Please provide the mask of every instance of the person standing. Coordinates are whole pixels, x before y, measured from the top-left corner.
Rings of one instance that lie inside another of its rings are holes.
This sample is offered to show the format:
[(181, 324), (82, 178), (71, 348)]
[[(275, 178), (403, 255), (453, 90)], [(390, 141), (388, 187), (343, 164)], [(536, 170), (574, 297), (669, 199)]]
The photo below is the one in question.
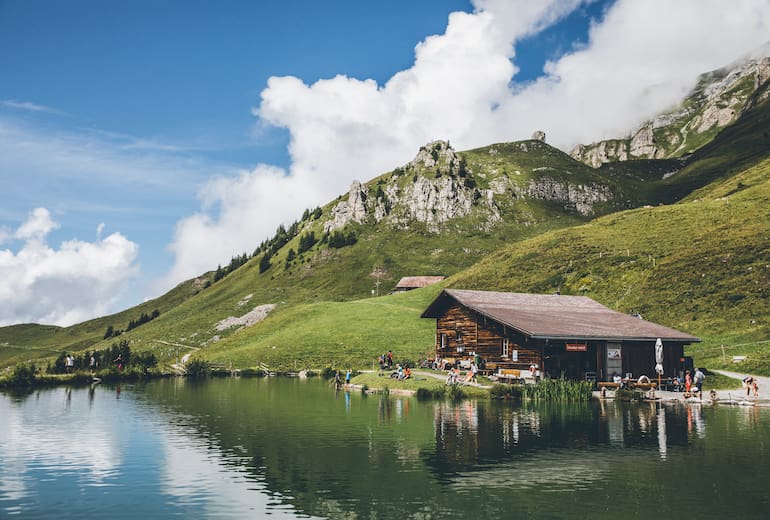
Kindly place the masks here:
[(702, 399), (703, 384), (705, 379), (705, 375), (700, 368), (696, 367), (695, 369), (695, 373), (693, 378), (695, 387), (695, 392), (698, 398)]
[(750, 375), (748, 375), (743, 379), (743, 383), (746, 389), (746, 396), (748, 399), (753, 389), (754, 397), (758, 397), (758, 384), (756, 378)]
[(349, 386), (351, 382), (352, 372), (350, 368), (346, 371), (345, 382), (346, 386)]
[(689, 370), (686, 370), (685, 377), (685, 392), (686, 394), (690, 394), (692, 385), (692, 376)]

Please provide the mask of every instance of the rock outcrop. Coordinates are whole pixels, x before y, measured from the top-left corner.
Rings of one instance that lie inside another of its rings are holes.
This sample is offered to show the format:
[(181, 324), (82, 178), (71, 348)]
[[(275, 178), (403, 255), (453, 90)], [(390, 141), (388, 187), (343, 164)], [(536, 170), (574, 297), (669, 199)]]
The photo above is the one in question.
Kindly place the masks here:
[[(329, 219), (324, 223), (324, 231), (329, 232), (340, 229), (351, 223), (368, 223), (377, 224), (384, 221), (397, 228), (408, 228), (415, 222), (424, 224), (429, 232), (439, 233), (445, 224), (471, 215), (479, 230), (488, 230), (502, 220), (503, 210), (502, 205), (511, 204), (519, 200), (530, 199), (561, 203), (566, 210), (585, 216), (593, 214), (595, 204), (612, 200), (612, 193), (607, 186), (586, 185), (559, 179), (543, 173), (551, 167), (534, 168), (528, 180), (517, 182), (496, 170), (486, 173), (469, 171), (464, 161), (446, 141), (434, 141), (420, 148), (414, 159), (402, 167), (396, 169), (390, 178), (383, 177), (367, 186), (355, 180), (346, 196), (332, 208)], [(539, 141), (526, 141), (509, 145), (516, 147), (517, 152), (532, 153), (556, 151)], [(476, 177), (485, 179), (486, 188), (478, 188)], [(493, 157), (498, 153), (496, 146), (491, 146), (488, 154)]]
[(677, 108), (646, 122), (628, 138), (601, 141), (587, 145), (577, 145), (569, 152), (573, 158), (593, 167), (598, 167), (605, 163), (635, 159), (652, 159), (682, 157), (690, 153), (707, 140), (700, 136), (708, 132), (714, 132), (734, 122), (753, 100), (755, 93), (768, 97), (770, 93), (767, 83), (770, 78), (770, 58), (766, 56), (770, 50), (770, 46), (759, 51), (765, 56), (750, 58), (724, 68), (702, 75), (696, 86), (685, 101)]
[(324, 225), (324, 231), (329, 232), (342, 228), (351, 222), (363, 223), (366, 216), (366, 209), (365, 205), (366, 199), (366, 194), (365, 187), (357, 180), (351, 184), (346, 201), (342, 201), (333, 208), (331, 218)]
[(594, 204), (611, 201), (613, 197), (611, 190), (606, 186), (596, 184), (588, 185), (574, 184), (558, 179), (544, 177), (530, 182), (525, 189), (515, 191), (521, 196), (526, 196), (533, 199), (559, 202), (563, 204), (565, 209), (572, 210), (584, 216), (594, 215)]

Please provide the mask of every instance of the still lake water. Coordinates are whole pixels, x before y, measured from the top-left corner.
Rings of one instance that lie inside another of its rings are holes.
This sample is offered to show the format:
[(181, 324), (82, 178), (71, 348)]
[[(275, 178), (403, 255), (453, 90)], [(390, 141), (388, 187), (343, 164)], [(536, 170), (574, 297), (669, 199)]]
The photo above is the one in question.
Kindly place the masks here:
[(770, 410), (746, 407), (595, 403), (580, 405), (514, 405), (504, 401), (422, 402), (406, 397), (363, 396), (358, 392), (334, 392), (324, 380), (264, 379), (220, 379), (199, 383), (176, 379), (131, 385), (42, 390), (23, 396), (0, 394), (0, 517), (39, 518), (163, 518), (174, 516), (193, 518), (478, 518), (769, 518), (770, 508)]

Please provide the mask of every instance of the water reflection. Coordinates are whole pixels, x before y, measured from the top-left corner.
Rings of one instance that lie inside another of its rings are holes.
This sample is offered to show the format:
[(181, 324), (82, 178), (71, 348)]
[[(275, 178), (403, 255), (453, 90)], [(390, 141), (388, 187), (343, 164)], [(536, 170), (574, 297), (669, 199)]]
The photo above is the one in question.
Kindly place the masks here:
[(182, 514), (197, 517), (251, 517), (267, 514), (289, 517), (360, 518), (459, 517), (483, 511), (492, 517), (511, 516), (511, 505), (529, 518), (580, 517), (608, 518), (623, 514), (640, 515), (649, 510), (649, 495), (656, 496), (655, 510), (666, 517), (685, 509), (697, 515), (755, 517), (770, 499), (748, 475), (770, 471), (766, 441), (770, 434), (767, 410), (723, 407), (602, 402), (564, 406), (478, 401), (422, 403), (404, 396), (365, 396), (357, 392), (336, 393), (321, 381), (225, 380), (202, 384), (173, 380), (137, 386), (61, 389), (39, 392), (33, 396), (0, 399), (0, 516), (19, 512), (25, 517), (71, 517), (103, 513), (116, 517), (157, 517)]

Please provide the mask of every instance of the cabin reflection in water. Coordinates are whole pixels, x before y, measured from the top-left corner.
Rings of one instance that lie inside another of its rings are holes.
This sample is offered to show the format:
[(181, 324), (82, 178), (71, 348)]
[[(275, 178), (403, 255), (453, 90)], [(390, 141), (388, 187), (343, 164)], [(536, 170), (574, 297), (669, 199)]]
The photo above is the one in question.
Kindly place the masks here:
[[(559, 451), (563, 454), (573, 450), (577, 457), (585, 457), (586, 452), (601, 455), (601, 451), (630, 448), (647, 456), (651, 450), (656, 450), (659, 457), (666, 459), (669, 449), (675, 446), (686, 447), (693, 436), (704, 438), (706, 426), (700, 406), (669, 406), (653, 403), (639, 405), (609, 402), (562, 405), (525, 405), (518, 407), (494, 403), (488, 406), (480, 406), (472, 400), (461, 404), (437, 403), (434, 409), (435, 453), (427, 456), (444, 471), (464, 471), (488, 464), (510, 461), (520, 464), (529, 458)], [(592, 464), (589, 456), (585, 464)]]

